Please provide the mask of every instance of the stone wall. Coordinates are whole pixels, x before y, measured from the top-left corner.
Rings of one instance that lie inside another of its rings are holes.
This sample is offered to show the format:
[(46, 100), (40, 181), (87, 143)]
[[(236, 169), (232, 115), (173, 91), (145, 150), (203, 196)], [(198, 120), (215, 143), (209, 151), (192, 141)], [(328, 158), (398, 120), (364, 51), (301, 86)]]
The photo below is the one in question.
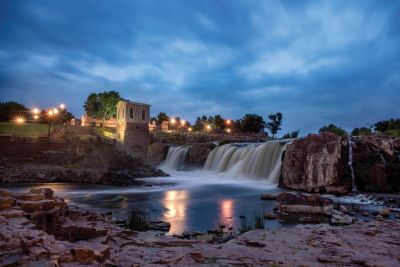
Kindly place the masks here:
[(148, 125), (143, 123), (120, 123), (117, 128), (117, 142), (123, 146), (119, 146), (133, 156), (139, 158), (145, 158), (148, 146), (150, 145), (151, 137), (150, 137)]

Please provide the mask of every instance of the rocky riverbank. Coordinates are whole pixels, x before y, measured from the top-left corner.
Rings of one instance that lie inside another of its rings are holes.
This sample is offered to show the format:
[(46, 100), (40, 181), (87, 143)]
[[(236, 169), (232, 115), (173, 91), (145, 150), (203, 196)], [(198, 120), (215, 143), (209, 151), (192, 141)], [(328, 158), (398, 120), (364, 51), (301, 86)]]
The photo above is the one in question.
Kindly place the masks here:
[[(161, 232), (154, 231), (142, 232), (133, 231), (116, 225), (110, 214), (101, 214), (72, 209), (61, 199), (54, 196), (50, 189), (35, 189), (28, 193), (14, 194), (5, 190), (0, 190), (0, 266), (167, 266), (274, 266), (278, 265), (287, 266), (301, 265), (306, 266), (322, 265), (327, 266), (360, 266), (397, 266), (400, 259), (400, 222), (379, 219), (368, 222), (359, 221), (349, 226), (334, 226), (326, 224), (312, 225), (300, 225), (290, 228), (275, 230), (253, 230), (239, 235), (235, 235), (223, 242), (215, 242), (214, 234), (182, 235), (177, 237), (166, 236)], [(317, 201), (322, 207), (330, 203), (307, 197), (305, 204)], [(290, 205), (289, 196), (280, 196), (286, 200), (281, 205)]]
[(38, 183), (55, 182), (71, 182), (115, 185), (119, 186), (133, 184), (145, 184), (137, 179), (138, 178), (167, 176), (165, 173), (144, 163), (141, 159), (133, 158), (124, 152), (116, 149), (115, 144), (110, 144), (99, 138), (93, 138), (81, 139), (74, 136), (70, 136), (58, 134), (57, 137), (35, 139), (4, 136), (0, 137), (0, 145), (2, 148), (0, 151), (0, 182), (6, 182), (10, 183), (21, 182)]

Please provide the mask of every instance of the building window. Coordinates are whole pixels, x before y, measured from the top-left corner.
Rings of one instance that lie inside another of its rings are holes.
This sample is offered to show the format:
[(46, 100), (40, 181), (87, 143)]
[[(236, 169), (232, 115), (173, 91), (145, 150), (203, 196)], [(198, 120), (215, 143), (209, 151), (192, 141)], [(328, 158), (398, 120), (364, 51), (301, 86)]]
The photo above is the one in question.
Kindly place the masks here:
[(130, 111), (130, 118), (134, 118), (133, 117), (134, 112), (133, 114), (133, 108), (131, 108)]
[(146, 114), (145, 110), (142, 110), (142, 120), (145, 120), (146, 116)]

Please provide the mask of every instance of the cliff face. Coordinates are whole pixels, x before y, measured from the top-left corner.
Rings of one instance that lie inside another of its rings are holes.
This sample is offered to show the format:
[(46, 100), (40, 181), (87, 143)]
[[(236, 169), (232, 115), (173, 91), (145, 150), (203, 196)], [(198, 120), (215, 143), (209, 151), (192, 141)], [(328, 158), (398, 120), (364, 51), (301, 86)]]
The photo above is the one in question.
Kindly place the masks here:
[(324, 193), (345, 194), (351, 190), (351, 171), (348, 165), (348, 152), (347, 143), (339, 137), (331, 133), (325, 133), (321, 134), (312, 134), (303, 139), (299, 139), (288, 145), (283, 158), (282, 173), (280, 179), (280, 186), (286, 188), (311, 192)]
[(385, 137), (367, 136), (365, 137), (358, 137), (353, 140), (353, 165), (356, 185), (359, 190), (365, 191), (400, 192), (400, 139), (393, 139)]
[[(282, 171), (280, 179), (280, 186), (284, 188), (299, 190), (311, 192), (341, 194), (345, 194), (351, 191), (352, 178), (351, 169), (349, 163), (349, 144), (346, 137), (341, 138), (331, 133), (324, 133), (320, 134), (312, 134), (304, 138), (296, 140), (288, 146), (283, 158)], [(393, 139), (388, 137), (374, 136), (367, 137), (353, 137), (351, 142), (353, 154), (353, 158), (352, 163), (356, 186), (358, 190), (366, 191), (385, 192), (400, 192), (400, 139)]]

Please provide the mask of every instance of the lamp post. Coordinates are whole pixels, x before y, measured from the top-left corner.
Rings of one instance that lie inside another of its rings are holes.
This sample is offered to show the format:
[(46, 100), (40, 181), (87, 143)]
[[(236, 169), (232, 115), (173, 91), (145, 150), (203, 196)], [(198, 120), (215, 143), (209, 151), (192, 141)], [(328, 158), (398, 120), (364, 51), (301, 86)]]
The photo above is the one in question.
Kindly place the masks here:
[(48, 112), (48, 119), (49, 117), (48, 122), (48, 137), (50, 137), (51, 128), (52, 118), (54, 114), (53, 110), (50, 109)]

